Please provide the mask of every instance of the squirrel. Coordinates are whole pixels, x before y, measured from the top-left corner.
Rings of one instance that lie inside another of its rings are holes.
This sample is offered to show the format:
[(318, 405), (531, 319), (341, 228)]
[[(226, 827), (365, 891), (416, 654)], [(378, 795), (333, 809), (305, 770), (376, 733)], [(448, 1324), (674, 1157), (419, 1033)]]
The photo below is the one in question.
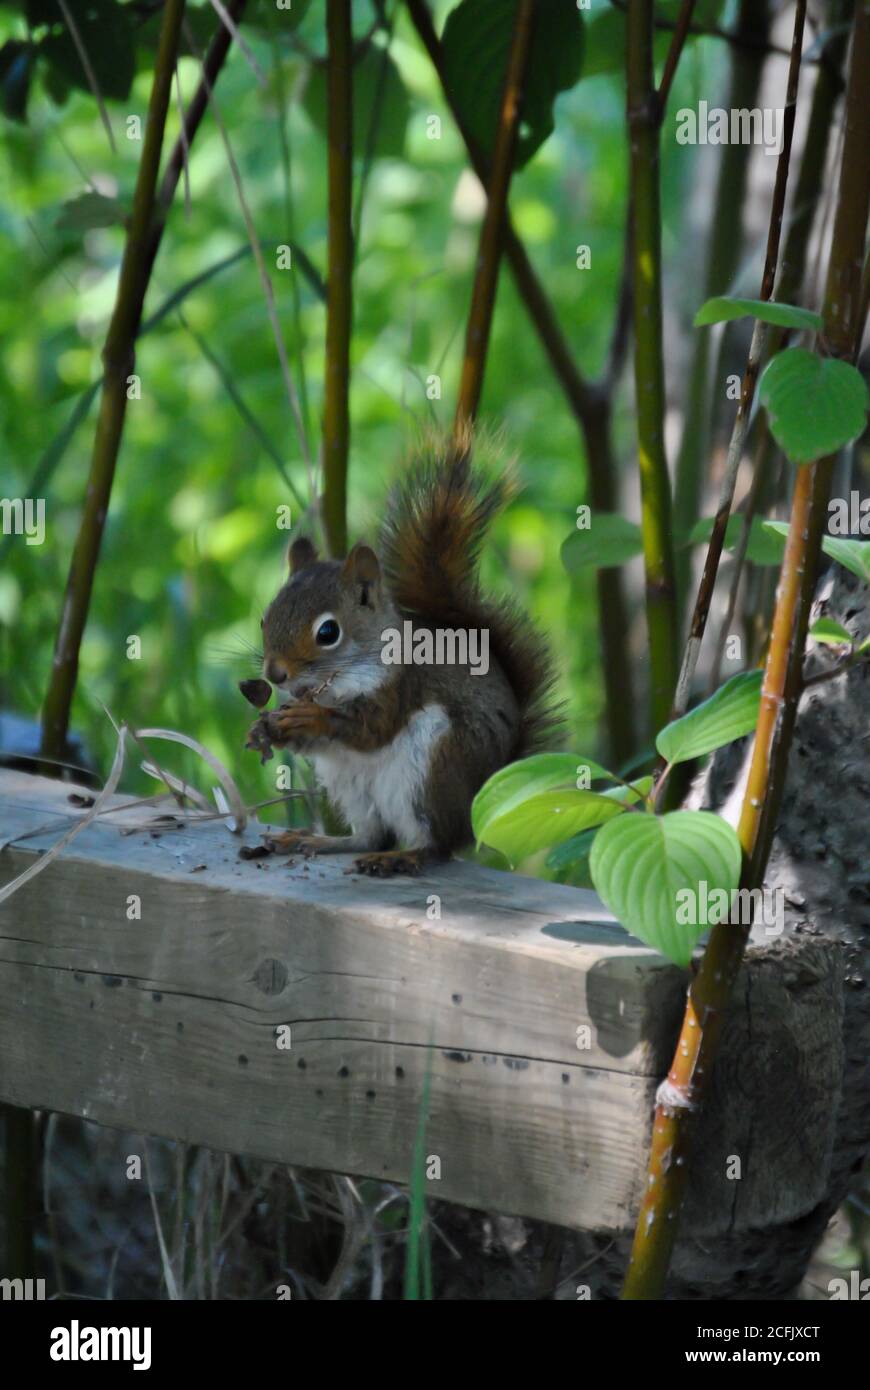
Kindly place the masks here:
[[(553, 668), (546, 644), (513, 601), (483, 596), (478, 580), (478, 554), (490, 523), (512, 492), (505, 480), (486, 483), (469, 462), (469, 448), (434, 442), (422, 450), (406, 476), (389, 497), (378, 550), (356, 543), (344, 560), (320, 560), (310, 539), (297, 538), (288, 549), (289, 577), (262, 617), (263, 677), (289, 700), (278, 709), (262, 713), (250, 733), (248, 747), (287, 747), (309, 758), (329, 799), (352, 829), (348, 836), (327, 836), (295, 831), (266, 835), (266, 849), (280, 853), (356, 853), (355, 871), (371, 875), (418, 874), (426, 863), (445, 858), (472, 840), (471, 805), (476, 792), (498, 769), (549, 744), (560, 720), (552, 702)], [(466, 653), (475, 647), (487, 660), (439, 665), (431, 659), (437, 652)]]

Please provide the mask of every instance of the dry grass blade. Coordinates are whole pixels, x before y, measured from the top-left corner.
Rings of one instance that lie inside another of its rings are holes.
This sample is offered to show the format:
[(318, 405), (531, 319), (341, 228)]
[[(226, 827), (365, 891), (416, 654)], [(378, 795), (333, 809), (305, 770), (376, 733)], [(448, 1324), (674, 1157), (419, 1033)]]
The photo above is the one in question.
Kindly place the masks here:
[(159, 1246), (164, 1277), (166, 1285), (168, 1296), (171, 1301), (179, 1301), (180, 1297), (175, 1276), (169, 1256), (152, 1182), (147, 1142), (143, 1140), (143, 1153), (148, 1190)]
[(122, 724), (118, 732), (118, 739), (111, 769), (106, 783), (96, 798), (92, 807), (43, 855), (18, 876), (0, 890), (0, 903), (4, 902), (22, 886), (44, 870), (76, 836), (92, 822), (104, 807), (108, 799), (114, 794), (123, 768), (126, 726)]
[(182, 745), (194, 752), (206, 762), (217, 778), (226, 797), (234, 822), (230, 828), (237, 834), (241, 833), (247, 823), (247, 811), (245, 805), (234, 779), (219, 759), (198, 741), (190, 736), (173, 730), (158, 728), (137, 730), (136, 738), (157, 738)]

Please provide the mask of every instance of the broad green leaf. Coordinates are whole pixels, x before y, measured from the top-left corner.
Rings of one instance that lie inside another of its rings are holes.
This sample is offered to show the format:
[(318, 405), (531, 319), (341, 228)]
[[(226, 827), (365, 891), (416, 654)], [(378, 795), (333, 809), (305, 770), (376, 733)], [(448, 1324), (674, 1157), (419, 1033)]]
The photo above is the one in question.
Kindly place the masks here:
[(614, 513), (593, 512), (590, 519), (591, 523), (588, 529), (578, 529), (571, 533), (561, 547), (562, 562), (570, 574), (587, 567), (606, 568), (619, 566), (642, 551), (642, 535), (640, 526)]
[(476, 795), (472, 808), (472, 826), (478, 843), (486, 839), (485, 830), (495, 820), (508, 814), (534, 795), (555, 789), (577, 789), (578, 781), (613, 780), (612, 774), (595, 762), (574, 754), (543, 753), (509, 764), (490, 777)]
[[(369, 46), (363, 57), (355, 63), (353, 71), (353, 146), (355, 155), (362, 156), (369, 150), (370, 130), (374, 129), (373, 150), (374, 155), (399, 158), (403, 155), (409, 110), (408, 96), (395, 65), (385, 50)], [(326, 137), (328, 108), (325, 65), (319, 65), (311, 69), (304, 94), (303, 106), (311, 121), (322, 134)]]
[(588, 863), (593, 843), (598, 831), (598, 826), (573, 836), (562, 844), (553, 849), (546, 859), (546, 866), (557, 878), (561, 882), (570, 882), (576, 886), (594, 888)]
[[(865, 583), (870, 583), (870, 541), (862, 541), (849, 538), (826, 536), (822, 540), (822, 548), (832, 558), (855, 575)], [(777, 521), (766, 521), (762, 524), (769, 535), (779, 538), (782, 553), (788, 532), (788, 523)]]
[[(761, 518), (753, 517), (751, 522), (747, 552), (748, 559), (755, 565), (772, 565), (781, 563), (782, 547), (764, 530)], [(692, 528), (687, 538), (677, 543), (681, 546), (709, 542), (715, 518), (707, 517), (699, 520)], [(742, 517), (737, 513), (728, 518), (724, 547), (728, 551), (736, 550), (742, 531)]]
[(839, 537), (825, 536), (822, 542), (823, 549), (840, 564), (866, 583), (870, 583), (870, 541), (863, 541)]
[(774, 356), (765, 369), (759, 385), (760, 400), (767, 407), (771, 431), (789, 459), (796, 464), (806, 464), (833, 453), (860, 435), (864, 430), (870, 397), (862, 375), (849, 363), (819, 356), (802, 348), (790, 348)]
[(601, 824), (625, 811), (625, 805), (618, 800), (596, 791), (569, 789), (540, 792), (526, 799), (505, 814), (495, 816), (481, 829), (480, 840), (503, 853), (513, 866), (537, 851), (555, 846), (584, 830)]
[(800, 307), (771, 301), (727, 296), (719, 296), (708, 299), (695, 315), (694, 326), (699, 327), (749, 316), (774, 325), (801, 330), (808, 329), (819, 332), (824, 324), (820, 314)]
[[(135, 71), (134, 35), (130, 7), (121, 7), (112, 0), (77, 0), (73, 7), (78, 37), (87, 55), (101, 97), (125, 100), (129, 95)], [(75, 41), (63, 21), (59, 7), (55, 4), (51, 8), (54, 23), (38, 45), (38, 53), (71, 85), (90, 94), (91, 85)]]
[(93, 192), (88, 192), (62, 205), (55, 224), (59, 230), (82, 231), (122, 224), (126, 216), (126, 209), (119, 200)]
[[(442, 39), (445, 87), (455, 106), (461, 122), (488, 157), (493, 151), (505, 75), (517, 8), (516, 0), (462, 0), (447, 16)], [(583, 57), (583, 21), (574, 0), (551, 0), (536, 6), (535, 23), (528, 61), (514, 167), (522, 168), (554, 129), (553, 105), (558, 93), (572, 87), (579, 80)]]
[(833, 646), (844, 645), (852, 645), (854, 640), (847, 629), (832, 619), (828, 618), (819, 618), (809, 630), (809, 635), (818, 642)]
[[(742, 860), (741, 846), (733, 827), (710, 811), (679, 811), (662, 816), (626, 815), (603, 826), (595, 838), (590, 857), (590, 870), (597, 893), (620, 921), (634, 935), (683, 968), (689, 964), (695, 944), (706, 929), (727, 915), (731, 891), (739, 885)], [(710, 895), (729, 894), (723, 903)]]
[(736, 674), (709, 698), (680, 718), (671, 722), (661, 730), (656, 739), (657, 750), (668, 763), (678, 763), (702, 756), (751, 732), (757, 723), (763, 672), (759, 670)]

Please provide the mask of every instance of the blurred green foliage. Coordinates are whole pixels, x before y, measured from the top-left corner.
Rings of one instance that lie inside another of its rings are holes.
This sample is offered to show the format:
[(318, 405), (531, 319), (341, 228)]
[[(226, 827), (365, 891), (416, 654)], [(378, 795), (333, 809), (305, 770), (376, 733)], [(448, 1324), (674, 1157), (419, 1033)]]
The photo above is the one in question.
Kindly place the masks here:
[[(292, 502), (278, 462), (306, 498), (309, 485), (220, 132), (208, 114), (192, 148), (189, 215), (179, 186), (146, 304), (146, 318), (180, 287), (225, 261), (139, 341), (140, 400), (131, 401), (82, 656), (74, 719), (105, 772), (115, 737), (101, 705), (134, 724), (179, 727), (208, 744), (233, 769), (250, 799), (274, 792), (274, 762), (263, 768), (241, 748), (251, 715), (236, 686), (257, 668), (242, 644), (258, 642), (260, 614), (282, 579), (286, 533), (276, 529), (276, 508)], [(46, 497), (47, 535), (42, 547), (15, 538), (0, 567), (0, 705), (36, 718), (45, 689), (89, 459), (95, 415), (93, 403), (54, 468), (38, 466), (97, 378), (124, 237), (115, 217), (129, 206), (142, 141), (128, 137), (129, 116), (145, 117), (156, 28), (155, 4), (86, 3), (88, 23), (121, 8), (134, 46), (136, 74), (124, 101), (104, 87), (118, 150), (112, 154), (94, 99), (41, 52), (26, 63), (32, 86), (3, 121), (0, 160), (1, 495)], [(375, 535), (381, 498), (421, 423), (451, 421), (483, 203), (432, 68), (401, 5), (388, 4), (389, 60), (370, 3), (353, 4), (366, 92), (385, 94), (357, 114), (366, 124), (356, 167), (363, 190), (356, 270), (352, 370), (351, 535)], [(481, 418), (503, 430), (506, 453), (515, 454), (524, 490), (496, 527), (483, 565), (487, 584), (517, 593), (552, 639), (568, 706), (571, 746), (595, 748), (601, 701), (593, 570), (567, 577), (559, 553), (588, 491), (581, 437), (506, 270), (502, 271)], [(234, 48), (216, 89), (259, 237), (265, 246), (291, 365), (316, 458), (323, 382), (324, 308), (295, 254), (292, 270), (277, 269), (276, 249), (293, 242), (321, 273), (326, 261), (326, 168), (322, 104), (323, 4), (294, 5), (292, 21), (269, 0), (252, 0), (243, 31), (266, 82), (260, 85), (242, 53)], [(585, 374), (597, 375), (606, 354), (622, 268), (627, 156), (621, 79), (616, 71), (583, 79), (556, 100), (556, 129), (514, 180), (512, 214)], [(664, 243), (668, 274), (677, 279), (693, 154), (663, 141)], [(686, 48), (672, 101), (682, 105), (722, 78), (722, 44), (702, 39)], [(621, 395), (614, 426), (630, 499), (637, 487), (630, 402)], [(19, 59), (29, 40), (21, 5), (0, 0), (0, 47)], [(214, 27), (211, 6), (190, 2), (197, 39)], [(198, 83), (197, 62), (185, 56), (179, 66), (185, 100)], [(442, 398), (428, 401), (425, 383), (435, 373), (442, 378)], [(592, 247), (592, 270), (577, 270), (576, 247)], [(127, 638), (142, 640), (142, 660), (127, 659)], [(451, 5), (435, 6), (439, 33)], [(193, 772), (180, 753), (171, 765)], [(117, 82), (127, 59), (116, 54)]]

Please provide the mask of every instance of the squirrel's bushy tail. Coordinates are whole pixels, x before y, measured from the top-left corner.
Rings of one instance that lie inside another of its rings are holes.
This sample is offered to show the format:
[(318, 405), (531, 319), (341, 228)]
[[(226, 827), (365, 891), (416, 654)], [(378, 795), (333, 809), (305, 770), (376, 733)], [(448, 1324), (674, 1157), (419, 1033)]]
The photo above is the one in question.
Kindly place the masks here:
[(390, 495), (380, 541), (380, 552), (388, 585), (399, 610), (434, 627), (488, 629), (490, 651), (505, 673), (517, 701), (522, 720), (514, 758), (523, 757), (549, 743), (560, 721), (552, 700), (554, 673), (547, 645), (514, 601), (483, 596), (479, 588), (478, 565), (481, 547), (491, 522), (514, 491), (510, 476), (488, 481), (470, 467), (470, 437), (462, 442), (429, 439), (418, 449), (406, 474)]

